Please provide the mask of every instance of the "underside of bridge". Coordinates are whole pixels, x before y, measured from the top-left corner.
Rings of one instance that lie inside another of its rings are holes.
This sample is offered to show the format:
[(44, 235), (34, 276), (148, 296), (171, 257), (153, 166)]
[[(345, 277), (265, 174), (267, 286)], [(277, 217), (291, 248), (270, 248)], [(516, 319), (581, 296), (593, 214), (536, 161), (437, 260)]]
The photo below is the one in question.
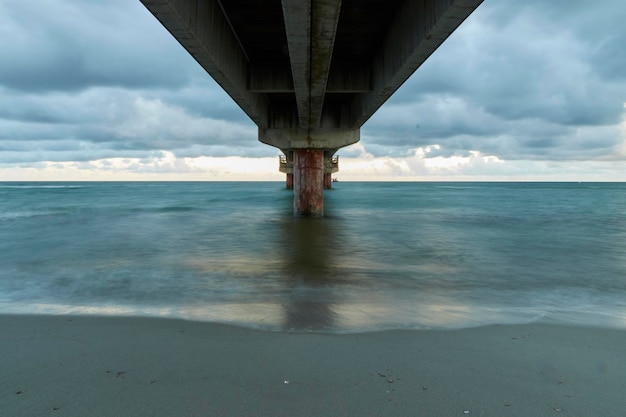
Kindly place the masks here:
[(358, 142), (360, 138), (360, 128), (391, 95), (483, 1), (476, 0), (140, 0), (258, 126), (260, 141), (280, 149), (284, 154), (279, 169), (287, 175), (287, 186), (294, 188), (294, 214), (299, 215), (323, 215), (323, 189), (330, 186), (330, 175), (338, 169), (334, 155), (339, 148)]

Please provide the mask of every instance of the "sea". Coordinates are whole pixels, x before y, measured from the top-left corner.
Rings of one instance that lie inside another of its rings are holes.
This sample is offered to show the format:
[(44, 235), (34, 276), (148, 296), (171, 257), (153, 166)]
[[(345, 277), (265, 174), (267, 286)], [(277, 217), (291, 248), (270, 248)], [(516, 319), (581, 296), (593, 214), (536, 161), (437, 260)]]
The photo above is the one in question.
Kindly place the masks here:
[(488, 325), (538, 322), (626, 328), (626, 183), (337, 182), (326, 192), (324, 218), (293, 217), (293, 193), (280, 182), (4, 182), (0, 184), (0, 314), (54, 314), (158, 317), (222, 323), (272, 331), (347, 333), (393, 329), (452, 329)]

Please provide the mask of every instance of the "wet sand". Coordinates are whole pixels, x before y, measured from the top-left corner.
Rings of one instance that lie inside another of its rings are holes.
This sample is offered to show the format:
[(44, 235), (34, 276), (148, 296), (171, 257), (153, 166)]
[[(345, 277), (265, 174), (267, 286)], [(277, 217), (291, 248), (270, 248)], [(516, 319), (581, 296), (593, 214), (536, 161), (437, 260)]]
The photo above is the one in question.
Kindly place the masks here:
[(493, 326), (458, 330), (408, 330), (350, 334), (303, 334), (266, 332), (215, 324), (163, 319), (0, 315), (0, 416), (34, 416), (169, 416), (173, 417), (234, 416), (611, 416), (626, 416), (626, 330), (538, 324)]

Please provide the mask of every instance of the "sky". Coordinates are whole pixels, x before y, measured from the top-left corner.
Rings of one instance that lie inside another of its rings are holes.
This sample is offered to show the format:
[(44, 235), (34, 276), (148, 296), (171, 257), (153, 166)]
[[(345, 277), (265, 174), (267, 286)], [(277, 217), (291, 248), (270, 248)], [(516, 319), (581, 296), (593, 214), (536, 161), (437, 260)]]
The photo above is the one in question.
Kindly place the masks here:
[[(340, 181), (626, 181), (626, 24), (625, 0), (486, 0), (362, 127), (360, 143), (339, 150)], [(285, 180), (278, 170), (278, 149), (259, 143), (255, 125), (143, 6), (139, 0), (0, 0), (0, 181), (85, 180)]]

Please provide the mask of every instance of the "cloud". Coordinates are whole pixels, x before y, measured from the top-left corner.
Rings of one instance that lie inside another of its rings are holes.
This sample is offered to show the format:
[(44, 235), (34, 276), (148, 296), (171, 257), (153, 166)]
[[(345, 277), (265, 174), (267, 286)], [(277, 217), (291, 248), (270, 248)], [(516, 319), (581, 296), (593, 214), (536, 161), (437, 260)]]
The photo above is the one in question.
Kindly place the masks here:
[(1, 0), (0, 5), (0, 48), (5, 58), (0, 69), (0, 84), (11, 89), (30, 92), (63, 91), (75, 91), (95, 86), (113, 86), (129, 88), (162, 87), (177, 87), (188, 83), (197, 69), (191, 64), (193, 60), (143, 7), (139, 1), (112, 0), (105, 2), (96, 2), (84, 0), (57, 1), (53, 0), (40, 0), (35, 4), (18, 0)]
[(410, 153), (403, 157), (375, 157), (371, 154), (361, 153), (359, 157), (340, 157), (340, 171), (337, 175), (341, 180), (378, 181), (548, 181), (626, 181), (626, 160), (612, 161), (585, 161), (505, 160), (489, 155), (484, 155), (477, 151), (471, 151), (463, 156), (447, 156), (437, 155), (439, 148), (436, 144), (431, 146), (412, 149)]
[(41, 0), (35, 7), (32, 3), (12, 0), (0, 0), (0, 53), (7, 58), (0, 67), (0, 163), (28, 163), (40, 161), (87, 161), (105, 158), (149, 156), (153, 151), (171, 151), (186, 157), (205, 155), (224, 156), (261, 156), (275, 155), (276, 151), (259, 143), (254, 125), (221, 89), (140, 3), (115, 0), (109, 2)]
[(558, 160), (611, 159), (620, 140), (619, 125), (624, 113), (623, 104), (626, 97), (625, 67), (626, 51), (619, 47), (626, 34), (622, 21), (626, 18), (626, 10), (621, 3), (613, 1), (593, 2), (486, 1), (408, 81), (366, 125), (365, 138), (378, 155), (400, 155), (407, 147), (439, 144), (443, 153), (452, 155), (475, 150), (505, 159)]
[(74, 181), (78, 180), (101, 181), (132, 180), (136, 181), (149, 180), (195, 180), (206, 181), (227, 179), (231, 181), (250, 180), (269, 181), (284, 180), (284, 175), (277, 172), (278, 159), (274, 157), (256, 158), (234, 157), (181, 157), (167, 151), (153, 151), (150, 156), (117, 158), (105, 158), (86, 161), (77, 161), (41, 162), (24, 164), (7, 168), (0, 165), (0, 180), (7, 181), (27, 181), (44, 179), (54, 181)]
[(85, 160), (122, 156), (135, 157), (156, 150), (176, 151), (180, 155), (193, 157), (202, 155), (227, 156), (235, 152), (242, 156), (264, 156), (275, 155), (277, 151), (258, 142), (256, 129), (252, 123), (240, 123), (193, 114), (189, 110), (166, 102), (150, 93), (116, 88), (104, 88), (98, 87), (77, 93), (57, 92), (42, 95), (27, 95), (14, 106), (9, 106), (12, 96), (3, 96), (0, 100), (3, 117), (0, 121), (0, 145), (4, 162), (34, 162), (39, 160), (60, 161)]
[[(588, 1), (584, 0), (486, 0), (362, 128), (360, 143), (341, 150), (341, 176), (375, 179), (442, 178), (528, 178), (536, 172), (536, 178), (577, 178), (583, 174), (591, 178), (623, 178), (623, 163), (626, 159), (626, 26), (626, 8), (621, 0)], [(270, 178), (283, 178), (275, 172), (277, 150), (258, 142), (255, 125), (137, 0), (97, 2), (89, 0), (41, 0), (35, 3), (18, 0), (0, 0), (0, 164), (4, 179), (16, 173), (62, 177), (61, 171), (87, 177), (134, 175), (154, 176), (245, 175), (231, 166), (237, 164), (270, 170)]]

